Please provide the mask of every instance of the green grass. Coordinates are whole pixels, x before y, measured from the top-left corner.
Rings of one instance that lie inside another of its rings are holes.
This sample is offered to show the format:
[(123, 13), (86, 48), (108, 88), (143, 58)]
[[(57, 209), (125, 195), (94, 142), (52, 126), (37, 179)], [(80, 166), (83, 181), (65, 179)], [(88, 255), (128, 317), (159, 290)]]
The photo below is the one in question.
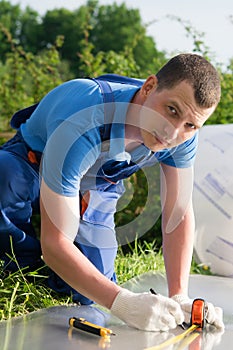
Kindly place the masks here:
[[(71, 297), (66, 297), (58, 295), (45, 286), (46, 277), (42, 270), (38, 270), (33, 272), (27, 273), (22, 270), (20, 270), (0, 280), (0, 321), (6, 320), (15, 317), (21, 316), (40, 309), (60, 305), (68, 305), (72, 303)], [(122, 248), (119, 249), (115, 264), (115, 267), (118, 279), (118, 283), (121, 284), (134, 277), (149, 271), (165, 272), (162, 254), (156, 247), (156, 243), (148, 243), (144, 242), (143, 246), (135, 242), (128, 253), (124, 255)], [(191, 270), (191, 273), (197, 273), (208, 274), (210, 273), (208, 269), (193, 262)], [(3, 268), (0, 265), (0, 276)]]
[(67, 297), (66, 298), (58, 296), (54, 293), (47, 287), (43, 283), (46, 279), (46, 275), (40, 274), (39, 270), (33, 272), (27, 273), (22, 270), (20, 270), (0, 280), (0, 321), (9, 319), (13, 317), (21, 316), (40, 309), (61, 304), (63, 305), (71, 303), (71, 298)]
[(136, 240), (133, 245), (129, 245), (130, 252), (124, 255), (122, 248), (119, 248), (117, 257), (115, 263), (115, 269), (117, 276), (119, 285), (136, 276), (150, 271), (154, 271), (165, 272), (162, 254), (156, 247), (156, 243), (150, 243), (144, 242), (143, 245), (139, 244), (138, 245)]

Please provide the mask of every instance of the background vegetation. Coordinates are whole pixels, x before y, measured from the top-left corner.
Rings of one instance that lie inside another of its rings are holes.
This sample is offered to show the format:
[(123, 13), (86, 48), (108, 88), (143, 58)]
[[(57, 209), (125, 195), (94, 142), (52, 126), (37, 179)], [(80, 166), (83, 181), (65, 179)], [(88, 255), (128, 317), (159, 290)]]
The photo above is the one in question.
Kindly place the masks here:
[[(86, 76), (95, 76), (111, 72), (134, 77), (145, 78), (150, 74), (155, 73), (169, 58), (166, 52), (159, 51), (153, 38), (147, 35), (147, 24), (143, 24), (139, 11), (135, 9), (128, 9), (125, 4), (99, 5), (98, 0), (90, 0), (84, 5), (71, 12), (64, 8), (48, 11), (43, 17), (30, 7), (22, 10), (19, 5), (11, 5), (9, 1), (0, 0), (0, 9), (0, 134), (2, 143), (14, 133), (10, 126), (9, 122), (14, 112), (37, 102), (52, 88), (69, 79)], [(213, 59), (204, 41), (204, 34), (199, 32), (190, 24), (177, 17), (170, 18), (179, 22), (187, 35), (193, 40), (193, 52), (201, 54), (211, 61), (218, 68), (222, 83), (222, 99), (217, 109), (207, 123), (212, 124), (233, 123), (233, 111), (232, 107), (233, 99), (233, 58), (230, 62), (228, 67), (224, 67)], [(3, 319), (10, 317), (13, 304), (20, 304), (19, 309), (13, 315), (32, 310), (36, 305), (33, 295), (40, 293), (40, 289), (32, 290), (31, 284), (27, 281), (20, 287), (24, 277), (21, 273), (2, 281), (0, 302), (9, 305), (1, 310)], [(126, 182), (126, 200), (130, 203), (117, 212), (116, 219), (117, 226), (121, 226), (126, 224), (142, 213), (147, 197), (147, 176), (140, 170)], [(156, 222), (138, 242), (141, 248), (140, 253), (143, 257), (135, 271), (131, 274), (125, 270), (119, 269), (120, 276), (132, 277), (140, 264), (144, 270), (151, 269), (154, 263), (152, 249), (147, 249), (149, 244), (153, 244), (153, 252), (160, 252), (161, 244), (160, 219)], [(158, 199), (149, 207), (147, 215), (151, 216), (158, 211), (159, 195), (155, 193)], [(53, 303), (48, 291), (44, 295), (37, 307), (47, 306), (46, 303)], [(128, 247), (123, 247), (119, 256), (121, 262), (124, 254), (130, 254), (132, 259), (135, 251)], [(135, 231), (135, 237), (143, 229), (145, 222), (141, 218)], [(38, 218), (34, 218), (35, 223), (39, 231)], [(34, 278), (40, 278), (37, 272)], [(21, 303), (17, 298), (20, 293)], [(12, 291), (9, 286), (15, 286)], [(157, 181), (155, 176), (154, 187)], [(117, 262), (121, 266), (125, 265)]]

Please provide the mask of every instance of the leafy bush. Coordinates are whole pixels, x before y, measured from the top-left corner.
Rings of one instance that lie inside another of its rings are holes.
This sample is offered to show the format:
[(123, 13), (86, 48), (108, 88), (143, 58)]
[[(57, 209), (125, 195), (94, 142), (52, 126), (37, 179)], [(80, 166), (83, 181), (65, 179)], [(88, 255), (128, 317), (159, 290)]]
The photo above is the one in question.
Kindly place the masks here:
[(0, 89), (0, 130), (3, 131), (10, 130), (9, 121), (14, 112), (37, 102), (51, 89), (62, 82), (62, 78), (59, 69), (61, 63), (59, 56), (58, 49), (62, 44), (62, 38), (57, 38), (55, 45), (44, 51), (39, 55), (35, 55), (30, 52), (26, 52), (19, 46), (15, 45), (14, 41), (9, 32), (4, 28), (0, 26), (0, 28), (6, 35), (7, 40), (11, 43), (11, 51), (7, 54), (5, 63), (0, 68), (0, 76), (1, 80)]

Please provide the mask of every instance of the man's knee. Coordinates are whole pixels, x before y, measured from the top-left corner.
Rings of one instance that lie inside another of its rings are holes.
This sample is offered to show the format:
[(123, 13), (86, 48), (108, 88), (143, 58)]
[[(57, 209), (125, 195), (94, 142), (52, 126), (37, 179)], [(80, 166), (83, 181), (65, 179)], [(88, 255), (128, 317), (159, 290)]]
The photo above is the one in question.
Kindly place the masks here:
[(4, 151), (0, 151), (0, 170), (1, 168), (0, 175), (0, 210), (5, 208), (10, 207), (16, 203), (24, 201), (24, 198), (28, 197), (28, 184), (24, 176), (23, 170), (19, 160), (12, 154), (8, 152)]
[(0, 170), (1, 168), (0, 175), (0, 204), (1, 208), (3, 208), (9, 206), (9, 199), (10, 199), (13, 188), (12, 187), (12, 183), (15, 182), (17, 177), (17, 168), (16, 163), (12, 157), (8, 152), (2, 151), (0, 153)]

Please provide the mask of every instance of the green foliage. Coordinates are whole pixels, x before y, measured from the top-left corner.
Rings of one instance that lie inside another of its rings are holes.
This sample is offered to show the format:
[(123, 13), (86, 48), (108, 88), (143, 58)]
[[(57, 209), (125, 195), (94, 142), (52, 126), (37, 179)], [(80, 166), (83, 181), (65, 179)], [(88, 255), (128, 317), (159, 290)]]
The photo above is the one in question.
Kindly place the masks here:
[(72, 71), (75, 76), (79, 75), (78, 74), (79, 60), (78, 54), (81, 49), (81, 42), (84, 36), (84, 28), (88, 14), (89, 13), (82, 8), (78, 10), (73, 12), (63, 8), (55, 10), (51, 11), (48, 11), (42, 19), (41, 30), (41, 35), (40, 40), (41, 46), (46, 47), (50, 46), (56, 39), (56, 37), (62, 35), (64, 38), (64, 44), (60, 49), (60, 53), (61, 59), (69, 62), (69, 67)]
[(134, 57), (135, 63), (137, 66), (138, 76), (144, 77), (148, 74), (155, 73), (154, 60), (155, 57), (160, 57), (161, 60), (165, 58), (165, 55), (157, 50), (153, 38), (146, 35), (146, 26), (142, 24), (142, 20), (138, 9), (127, 9), (125, 2), (118, 6), (115, 2), (113, 5), (108, 5), (96, 6), (92, 16), (92, 26), (90, 32), (90, 39), (94, 46), (94, 53), (98, 53), (99, 51), (120, 53), (129, 51), (129, 47), (131, 50), (131, 55), (125, 57)]
[(9, 127), (9, 121), (13, 113), (17, 110), (37, 102), (51, 89), (62, 82), (61, 76), (58, 69), (60, 65), (60, 61), (59, 54), (57, 50), (62, 44), (62, 38), (58, 36), (55, 45), (35, 56), (33, 53), (24, 51), (21, 46), (16, 45), (10, 33), (0, 23), (0, 31), (5, 34), (7, 40), (11, 45), (11, 51), (6, 56), (5, 64), (0, 67), (0, 76), (1, 80), (0, 91), (0, 130), (7, 130)]
[[(44, 282), (47, 277), (38, 270), (30, 273), (25, 273), (22, 269), (2, 279), (0, 277), (0, 321), (6, 320), (18, 316), (26, 315), (30, 312), (49, 307), (59, 305), (67, 305), (71, 300), (71, 298), (59, 296), (52, 292), (49, 288), (45, 286)], [(1, 267), (0, 268), (0, 275), (2, 274)]]
[[(16, 42), (18, 41), (17, 38), (17, 32), (19, 31), (20, 25), (20, 20), (21, 11), (19, 5), (16, 5), (12, 6), (9, 1), (1, 0), (0, 3), (0, 22), (2, 27), (6, 28), (8, 33), (11, 33)], [(7, 41), (5, 41), (5, 33), (2, 31), (0, 31), (0, 43), (1, 41), (0, 49), (0, 53), (1, 61), (4, 61), (4, 59), (6, 55), (11, 49), (11, 42)]]
[(230, 73), (221, 73), (220, 71), (221, 77), (221, 89), (222, 87), (221, 99), (219, 104), (216, 110), (206, 123), (207, 124), (229, 124), (233, 123), (233, 108), (232, 110), (233, 102), (233, 85), (232, 72)]
[(96, 6), (96, 1), (89, 1), (88, 4), (89, 11), (86, 12), (86, 21), (84, 24), (83, 30), (84, 38), (80, 42), (80, 51), (78, 55), (80, 60), (79, 75), (84, 76), (97, 76), (106, 73), (113, 73), (132, 76), (139, 76), (139, 67), (136, 62), (133, 53), (132, 49), (127, 46), (121, 46), (124, 48), (119, 51), (109, 50), (97, 50), (91, 39), (91, 31), (93, 24), (93, 6)]
[[(165, 60), (165, 54), (157, 51), (153, 38), (146, 35), (146, 26), (142, 24), (139, 10), (135, 9), (128, 9), (124, 3), (119, 6), (115, 4), (106, 6), (100, 6), (96, 0), (91, 0), (73, 12), (63, 8), (47, 11), (45, 15), (42, 17), (28, 6), (24, 12), (17, 6), (13, 6), (7, 1), (0, 1), (0, 21), (9, 31), (18, 44), (26, 51), (30, 51), (34, 54), (39, 54), (42, 49), (46, 49), (55, 42), (57, 36), (64, 36), (64, 43), (59, 50), (61, 60), (66, 62), (74, 77), (82, 76), (83, 68), (83, 63), (82, 56), (88, 52), (83, 52), (83, 41), (86, 41), (88, 31), (88, 42), (92, 45), (91, 50), (92, 54), (96, 56), (96, 65), (99, 61), (109, 62), (109, 60), (114, 60), (114, 65), (107, 65), (101, 70), (110, 72), (117, 67), (117, 60), (122, 61), (121, 73), (126, 65), (126, 70), (125, 75), (129, 71), (127, 61), (129, 50), (131, 50), (129, 58), (132, 57), (135, 65), (134, 71), (144, 77), (149, 73), (155, 72), (154, 63), (155, 58)], [(0, 49), (1, 56), (4, 60), (7, 53), (10, 49), (9, 43), (4, 43)]]
[(88, 41), (88, 38), (85, 38), (82, 43), (81, 51), (79, 55), (80, 59), (79, 75), (84, 76), (89, 76), (94, 77), (106, 73), (112, 73), (135, 77), (139, 77), (139, 68), (136, 63), (132, 54), (132, 50), (126, 48), (124, 52), (117, 53), (113, 51), (106, 52), (100, 51), (94, 56), (93, 49), (93, 44)]
[(29, 7), (27, 7), (21, 14), (19, 19), (20, 25), (19, 29), (18, 30), (14, 35), (14, 37), (18, 37), (17, 38), (18, 43), (22, 46), (25, 51), (29, 51), (35, 54), (37, 53), (40, 42), (42, 27), (40, 22), (40, 18), (37, 12), (33, 10)]
[(142, 31), (141, 35), (145, 35), (145, 27), (142, 26), (141, 21), (139, 10), (135, 9), (128, 9), (124, 3), (118, 6), (115, 2), (113, 5), (107, 5), (97, 6), (93, 14), (93, 26), (91, 32), (92, 40), (95, 47), (96, 53), (100, 50), (104, 50), (106, 52), (113, 50), (117, 52), (121, 51), (123, 47), (132, 45), (135, 40), (135, 36)]
[(133, 244), (128, 246), (127, 253), (124, 252), (122, 248), (123, 247), (119, 248), (117, 257), (115, 263), (115, 271), (118, 279), (118, 283), (121, 284), (129, 280), (134, 277), (150, 271), (157, 271), (163, 273), (165, 272), (165, 268), (161, 251), (159, 251), (155, 240), (149, 243), (145, 241), (141, 243), (136, 240)]
[(213, 273), (211, 271), (210, 266), (206, 265), (207, 264), (200, 263), (200, 264), (195, 261), (195, 258), (193, 258), (192, 263), (191, 269), (191, 273), (197, 274), (208, 275), (213, 275)]
[[(115, 219), (117, 230), (117, 237), (120, 244), (125, 244), (122, 248), (125, 253), (128, 249), (127, 243), (136, 240), (139, 242), (147, 241), (152, 243), (155, 239), (160, 248), (162, 241), (160, 215), (161, 214), (160, 195), (160, 179), (159, 181), (160, 174), (158, 166), (153, 166), (139, 171), (131, 176), (129, 179), (125, 180), (125, 185), (126, 191), (122, 198), (118, 201), (117, 211)], [(118, 230), (121, 226), (123, 229)]]

